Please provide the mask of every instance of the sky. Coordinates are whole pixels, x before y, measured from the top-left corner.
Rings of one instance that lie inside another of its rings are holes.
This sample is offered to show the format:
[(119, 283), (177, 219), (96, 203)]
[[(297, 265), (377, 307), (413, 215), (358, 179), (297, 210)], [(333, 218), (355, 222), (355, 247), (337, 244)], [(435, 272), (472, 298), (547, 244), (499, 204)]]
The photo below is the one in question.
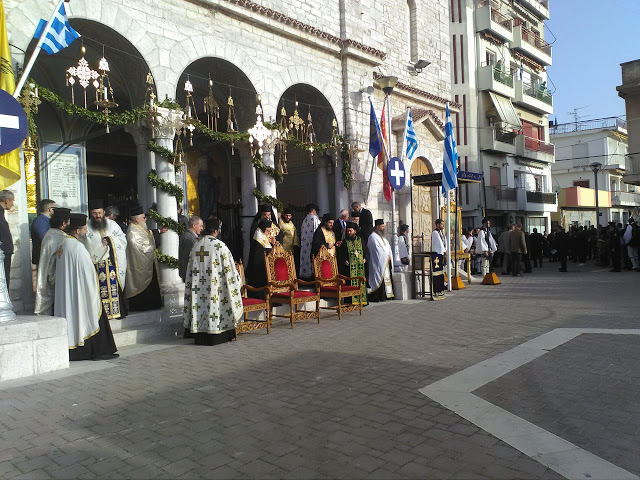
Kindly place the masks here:
[(580, 120), (625, 115), (624, 101), (617, 95), (616, 87), (621, 84), (621, 63), (633, 60), (640, 59), (640, 0), (549, 0), (550, 17), (545, 33), (547, 41), (552, 44), (553, 65), (548, 68), (549, 88), (555, 85), (554, 102), (554, 115), (550, 116), (562, 123), (573, 121), (572, 110), (579, 107), (586, 107), (579, 110)]

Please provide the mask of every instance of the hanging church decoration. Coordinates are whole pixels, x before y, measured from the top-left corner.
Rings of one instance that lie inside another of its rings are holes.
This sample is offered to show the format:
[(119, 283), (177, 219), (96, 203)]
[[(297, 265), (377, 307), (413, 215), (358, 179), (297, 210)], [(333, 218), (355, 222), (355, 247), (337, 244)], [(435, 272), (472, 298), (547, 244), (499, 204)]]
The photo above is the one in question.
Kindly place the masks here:
[(289, 135), (289, 130), (287, 127), (287, 113), (283, 104), (281, 111), (280, 120), (278, 127), (280, 134), (280, 140), (276, 146), (276, 164), (277, 172), (281, 175), (288, 173), (287, 166), (287, 142), (285, 141)]
[(112, 111), (110, 109), (119, 107), (115, 101), (112, 87), (107, 72), (110, 72), (109, 64), (104, 56), (100, 59), (98, 69), (100, 72), (98, 88), (96, 90), (96, 100), (94, 103), (98, 109), (102, 109), (106, 120), (106, 134), (110, 133), (109, 122), (109, 115)]
[(217, 131), (217, 120), (219, 117), (219, 106), (214, 96), (213, 91), (213, 82), (209, 75), (209, 86), (208, 95), (204, 99), (204, 112), (207, 117), (207, 127), (212, 130)]
[(268, 129), (263, 122), (263, 109), (261, 103), (261, 99), (259, 95), (257, 95), (256, 118), (256, 123), (252, 128), (248, 130), (251, 155), (253, 158), (257, 154), (262, 156), (264, 152), (264, 146), (268, 146), (279, 141), (281, 131)]
[(80, 51), (82, 56), (78, 62), (77, 66), (73, 66), (67, 69), (66, 74), (66, 84), (71, 87), (72, 104), (75, 103), (74, 84), (75, 86), (76, 80), (83, 89), (84, 97), (84, 108), (87, 109), (87, 99), (86, 90), (92, 82), (94, 88), (99, 89), (99, 84), (98, 79), (100, 75), (97, 71), (91, 69), (85, 57), (86, 49), (83, 44)]
[(151, 131), (151, 136), (153, 140), (159, 132), (158, 118), (160, 115), (157, 108), (156, 96), (154, 92), (154, 80), (151, 72), (147, 72), (146, 82), (147, 86), (145, 94), (144, 111), (149, 121), (149, 127)]
[(194, 124), (198, 122), (197, 113), (192, 95), (193, 91), (193, 86), (188, 76), (186, 82), (185, 80), (184, 90), (186, 94), (186, 101), (182, 118), (182, 125), (180, 129), (180, 135), (185, 137), (189, 134), (189, 146), (193, 146), (193, 132), (195, 128)]
[(313, 156), (314, 152), (314, 147), (316, 139), (315, 131), (313, 125), (311, 112), (309, 108), (308, 118), (308, 122), (306, 128), (306, 142), (309, 148), (310, 154), (310, 160), (311, 164), (314, 164), (314, 160)]
[(235, 147), (234, 136), (238, 132), (237, 127), (237, 119), (235, 114), (235, 110), (234, 101), (230, 93), (227, 103), (228, 107), (227, 130), (227, 134), (230, 134), (231, 138), (230, 139), (231, 154), (233, 155), (235, 154), (234, 147)]
[(295, 139), (299, 141), (304, 142), (305, 132), (305, 127), (304, 120), (299, 116), (298, 107), (298, 103), (296, 100), (293, 115), (289, 119), (289, 131)]

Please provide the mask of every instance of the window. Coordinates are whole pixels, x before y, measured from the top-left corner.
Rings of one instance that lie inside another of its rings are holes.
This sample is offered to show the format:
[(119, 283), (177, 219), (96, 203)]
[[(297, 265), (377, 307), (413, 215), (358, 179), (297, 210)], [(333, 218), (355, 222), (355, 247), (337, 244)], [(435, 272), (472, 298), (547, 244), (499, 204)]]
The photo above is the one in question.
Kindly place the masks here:
[(515, 171), (514, 174), (514, 188), (523, 188), (523, 184), (524, 178), (520, 171)]
[(495, 52), (492, 51), (488, 49), (486, 51), (486, 65), (494, 65), (496, 56)]
[(544, 234), (547, 229), (546, 217), (528, 217), (527, 229), (528, 233), (532, 233), (534, 228), (536, 228), (538, 233)]
[(415, 0), (408, 0), (407, 4), (408, 6), (408, 18), (409, 46), (410, 60), (414, 63), (418, 61), (418, 46), (417, 19), (416, 4)]
[(574, 180), (573, 182), (573, 186), (575, 186), (585, 188), (590, 188), (590, 181), (588, 180)]
[(535, 187), (535, 191), (538, 192), (543, 192), (543, 177), (540, 175), (534, 175)]

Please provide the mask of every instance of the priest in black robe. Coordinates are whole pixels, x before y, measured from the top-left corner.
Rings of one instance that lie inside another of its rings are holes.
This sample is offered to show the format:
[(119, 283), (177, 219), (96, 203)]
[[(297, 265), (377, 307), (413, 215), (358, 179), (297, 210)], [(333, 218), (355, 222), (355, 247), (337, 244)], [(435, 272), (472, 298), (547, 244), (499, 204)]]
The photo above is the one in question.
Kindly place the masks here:
[(263, 287), (267, 285), (267, 280), (265, 258), (265, 254), (269, 254), (276, 240), (271, 236), (272, 222), (266, 219), (261, 219), (258, 223), (257, 227), (251, 242), (250, 253), (246, 270), (246, 275), (248, 284), (254, 287)]
[(323, 215), (321, 223), (317, 228), (313, 236), (311, 254), (313, 258), (319, 251), (323, 244), (328, 250), (331, 255), (335, 256), (336, 238), (334, 231), (333, 232), (334, 221), (331, 215), (327, 213)]

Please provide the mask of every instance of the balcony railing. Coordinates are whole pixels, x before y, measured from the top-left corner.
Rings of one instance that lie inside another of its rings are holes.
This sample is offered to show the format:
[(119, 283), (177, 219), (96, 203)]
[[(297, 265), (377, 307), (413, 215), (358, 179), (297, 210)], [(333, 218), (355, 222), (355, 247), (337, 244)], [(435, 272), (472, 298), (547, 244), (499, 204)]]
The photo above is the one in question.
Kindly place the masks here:
[(627, 128), (627, 123), (625, 120), (618, 117), (606, 117), (606, 118), (587, 120), (561, 124), (550, 126), (550, 134), (556, 134), (576, 132), (595, 129), (614, 128), (624, 130), (626, 134)]
[(526, 150), (535, 151), (552, 155), (555, 153), (555, 148), (554, 144), (548, 144), (540, 140), (533, 138), (525, 136), (525, 140), (524, 145)]
[(527, 95), (535, 98), (549, 105), (553, 105), (552, 96), (546, 88), (547, 87), (536, 86), (531, 84), (523, 83), (523, 92)]
[(526, 194), (527, 202), (531, 203), (546, 204), (556, 204), (557, 200), (556, 199), (556, 193), (548, 193), (536, 191), (527, 191)]
[(496, 189), (495, 190), (497, 200), (506, 201), (516, 201), (517, 197), (515, 188), (504, 187), (500, 186), (496, 186), (492, 188)]
[(510, 87), (513, 87), (513, 77), (509, 73), (505, 71), (499, 66), (494, 66), (493, 69), (494, 73), (493, 74), (495, 80), (501, 83)]
[(492, 21), (497, 23), (510, 32), (513, 30), (513, 26), (512, 19), (506, 16), (499, 11), (500, 7), (500, 3), (495, 0), (479, 0), (477, 5), (479, 9), (480, 8), (489, 5), (491, 14)]
[(534, 47), (550, 56), (551, 56), (551, 45), (544, 40), (536, 33), (528, 29), (523, 25), (521, 19), (514, 19), (514, 23), (516, 26), (521, 25), (522, 37), (523, 40)]

